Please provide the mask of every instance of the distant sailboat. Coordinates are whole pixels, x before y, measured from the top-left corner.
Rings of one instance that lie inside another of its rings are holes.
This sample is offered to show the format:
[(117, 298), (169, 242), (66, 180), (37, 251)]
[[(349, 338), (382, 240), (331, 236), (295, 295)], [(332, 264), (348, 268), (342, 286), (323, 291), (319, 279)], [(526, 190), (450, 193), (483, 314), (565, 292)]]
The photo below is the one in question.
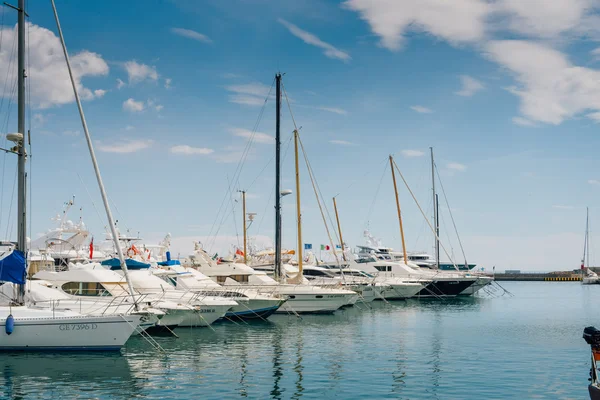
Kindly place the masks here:
[(589, 265), (589, 210), (590, 209), (586, 208), (586, 228), (584, 242), (584, 246), (583, 255), (581, 263), (582, 284), (586, 285), (593, 284), (600, 284), (600, 278), (594, 271), (590, 270)]

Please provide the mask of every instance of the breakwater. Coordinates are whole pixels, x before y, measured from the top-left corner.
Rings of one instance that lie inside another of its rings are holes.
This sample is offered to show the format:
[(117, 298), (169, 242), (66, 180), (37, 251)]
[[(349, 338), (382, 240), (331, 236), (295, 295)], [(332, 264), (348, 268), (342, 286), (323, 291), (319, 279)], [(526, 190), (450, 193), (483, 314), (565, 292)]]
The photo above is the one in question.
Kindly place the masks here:
[(536, 273), (496, 273), (494, 276), (497, 281), (553, 281), (557, 282), (574, 281), (581, 281), (581, 275), (570, 271), (566, 271), (564, 272)]

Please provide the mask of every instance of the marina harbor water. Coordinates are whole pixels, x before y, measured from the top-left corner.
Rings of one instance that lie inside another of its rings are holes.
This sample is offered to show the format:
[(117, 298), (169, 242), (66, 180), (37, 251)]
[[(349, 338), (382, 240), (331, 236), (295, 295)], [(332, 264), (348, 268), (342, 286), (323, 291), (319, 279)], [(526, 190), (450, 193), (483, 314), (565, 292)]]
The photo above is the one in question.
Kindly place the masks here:
[(141, 337), (133, 337), (127, 343), (121, 356), (112, 354), (16, 354), (0, 358), (0, 384), (3, 398), (64, 398), (69, 397), (166, 399), (199, 396), (204, 399), (236, 398), (307, 399), (360, 399), (366, 396), (371, 399), (585, 399), (589, 364), (589, 348), (581, 338), (581, 327), (598, 322), (593, 305), (598, 294), (599, 285), (582, 286), (579, 282), (504, 282), (503, 286), (514, 295), (491, 298), (465, 297), (443, 300), (408, 300), (389, 303), (374, 302), (370, 310), (364, 306), (345, 309), (332, 315), (275, 315), (266, 322), (234, 323), (227, 322), (213, 325), (214, 330), (183, 328), (177, 330), (180, 339), (157, 338), (167, 355), (154, 353)]

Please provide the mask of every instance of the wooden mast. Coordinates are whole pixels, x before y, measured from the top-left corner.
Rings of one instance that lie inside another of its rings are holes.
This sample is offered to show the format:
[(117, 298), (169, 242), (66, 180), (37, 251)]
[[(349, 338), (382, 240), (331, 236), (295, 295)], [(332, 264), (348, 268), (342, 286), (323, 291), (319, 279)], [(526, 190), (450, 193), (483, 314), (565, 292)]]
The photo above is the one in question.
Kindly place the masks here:
[(302, 229), (301, 214), (300, 191), (299, 162), (298, 139), (298, 131), (294, 129), (294, 139), (295, 161), (296, 196), (297, 220), (297, 231), (298, 247), (297, 251), (298, 267), (299, 272), (298, 273), (299, 277), (302, 277), (303, 273), (303, 266)]
[(242, 195), (243, 220), (243, 249), (244, 255), (243, 253), (244, 264), (247, 264), (247, 227), (246, 200), (246, 191), (241, 191)]
[(344, 261), (347, 261), (345, 255), (345, 249), (340, 222), (337, 208), (336, 199), (337, 198), (333, 197), (333, 202), (336, 219), (339, 234), (340, 242), (341, 242), (342, 256)]
[(390, 155), (389, 158), (393, 181), (395, 196), (397, 208), (397, 212), (399, 221), (399, 225), (402, 243), (404, 262), (406, 263), (408, 262), (405, 241), (401, 211), (398, 193), (394, 167), (394, 163), (392, 155)]

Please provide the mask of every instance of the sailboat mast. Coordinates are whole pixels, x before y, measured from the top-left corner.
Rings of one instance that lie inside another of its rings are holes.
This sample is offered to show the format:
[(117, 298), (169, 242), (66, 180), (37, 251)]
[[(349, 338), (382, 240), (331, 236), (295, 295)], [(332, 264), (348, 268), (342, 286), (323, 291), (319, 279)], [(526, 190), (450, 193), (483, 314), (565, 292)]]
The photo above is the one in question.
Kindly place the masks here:
[(243, 221), (243, 249), (244, 255), (243, 253), (244, 264), (247, 264), (247, 224), (246, 203), (246, 193), (245, 191), (241, 191), (242, 195)]
[(433, 212), (435, 232), (436, 234), (434, 240), (436, 266), (439, 270), (439, 262), (440, 264), (439, 255), (439, 218), (438, 197), (436, 192), (435, 181), (435, 165), (433, 151), (433, 147), (430, 147), (431, 163), (432, 182), (433, 206)]
[(336, 199), (337, 198), (333, 197), (333, 201), (335, 214), (337, 223), (340, 241), (341, 242), (342, 256), (344, 261), (348, 261), (346, 259), (344, 242), (343, 240), (341, 227), (338, 213)]
[(276, 82), (276, 134), (275, 138), (276, 146), (275, 175), (275, 260), (274, 271), (275, 279), (278, 280), (281, 276), (281, 192), (280, 185), (281, 181), (280, 170), (280, 149), (281, 151), (280, 128), (281, 90), (281, 74), (277, 73), (275, 78)]
[(296, 199), (297, 217), (297, 231), (298, 247), (297, 251), (298, 267), (298, 274), (301, 278), (303, 274), (302, 233), (301, 208), (300, 195), (300, 187), (299, 166), (298, 131), (294, 129), (294, 138), (295, 160)]
[(397, 210), (401, 237), (403, 252), (404, 263), (408, 263), (405, 241), (401, 211), (398, 193), (397, 188), (397, 184), (395, 175), (394, 164), (392, 155), (390, 155), (389, 158), (393, 181)]
[[(26, 76), (25, 63), (25, 0), (18, 0), (18, 80), (17, 84), (18, 98), (18, 131), (21, 135), (20, 140), (17, 144), (18, 164), (18, 228), (17, 249), (23, 252), (27, 264), (28, 257), (27, 250), (27, 222), (26, 183), (26, 172), (25, 125), (25, 80)], [(25, 285), (20, 285), (17, 299), (18, 303), (24, 303)]]
[(589, 251), (590, 247), (589, 242), (589, 209), (590, 208), (586, 207), (586, 265), (589, 269)]
[(128, 285), (134, 304), (135, 310), (139, 312), (139, 306), (136, 299), (134, 288), (130, 279), (116, 228), (101, 175), (95, 154), (91, 137), (88, 128), (85, 116), (75, 82), (67, 50), (54, 0), (51, 0), (58, 31), (64, 54), (76, 102), (79, 112), (88, 148), (101, 194), (114, 243), (122, 269)]

